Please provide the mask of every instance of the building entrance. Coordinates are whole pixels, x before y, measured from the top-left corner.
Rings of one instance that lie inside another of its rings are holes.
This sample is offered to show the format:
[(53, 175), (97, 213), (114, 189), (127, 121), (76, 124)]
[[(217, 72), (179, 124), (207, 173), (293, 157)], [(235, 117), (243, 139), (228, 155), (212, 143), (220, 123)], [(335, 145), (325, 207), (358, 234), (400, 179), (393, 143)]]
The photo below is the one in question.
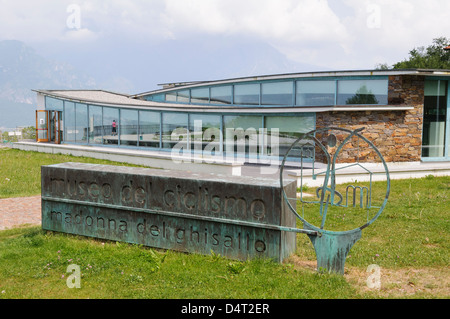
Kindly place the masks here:
[(63, 132), (63, 124), (62, 111), (48, 110), (36, 110), (36, 138), (37, 142), (43, 142), (59, 144), (62, 142)]

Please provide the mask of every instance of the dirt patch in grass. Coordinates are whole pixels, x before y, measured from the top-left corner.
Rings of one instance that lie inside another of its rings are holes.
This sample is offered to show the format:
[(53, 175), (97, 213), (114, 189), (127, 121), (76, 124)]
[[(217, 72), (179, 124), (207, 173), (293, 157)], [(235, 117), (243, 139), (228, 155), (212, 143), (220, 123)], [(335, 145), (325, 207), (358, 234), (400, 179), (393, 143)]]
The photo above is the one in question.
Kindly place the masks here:
[(380, 268), (380, 289), (368, 288), (367, 279), (374, 273), (356, 268), (351, 268), (346, 271), (345, 278), (363, 294), (369, 292), (374, 293), (382, 297), (401, 298), (406, 297), (410, 297), (414, 298), (415, 295), (427, 296), (437, 298), (450, 298), (450, 270), (443, 268), (416, 268), (388, 269)]
[(286, 261), (287, 263), (292, 264), (293, 264), (295, 269), (304, 270), (316, 271), (317, 267), (317, 262), (315, 261), (306, 260), (302, 260), (299, 256), (295, 255), (291, 255)]
[[(444, 268), (419, 268), (385, 269), (380, 267), (380, 288), (369, 288), (368, 282), (369, 276), (374, 275), (374, 272), (368, 272), (367, 269), (362, 269), (355, 267), (345, 269), (344, 278), (363, 295), (384, 298), (413, 298), (417, 297), (426, 298), (450, 298), (450, 269)], [(293, 264), (296, 269), (307, 271), (315, 272), (317, 268), (317, 261), (303, 260), (298, 256), (293, 255), (286, 262)]]

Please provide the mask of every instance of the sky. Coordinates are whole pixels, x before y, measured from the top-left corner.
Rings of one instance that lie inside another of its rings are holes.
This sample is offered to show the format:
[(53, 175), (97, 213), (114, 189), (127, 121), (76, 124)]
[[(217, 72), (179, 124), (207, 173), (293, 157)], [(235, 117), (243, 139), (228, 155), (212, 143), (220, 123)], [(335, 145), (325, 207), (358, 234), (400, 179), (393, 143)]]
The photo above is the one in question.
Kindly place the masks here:
[[(292, 72), (367, 69), (373, 69), (379, 63), (393, 64), (406, 58), (412, 48), (429, 45), (434, 38), (444, 36), (450, 38), (450, 1), (446, 0), (232, 0), (94, 0), (90, 1), (68, 0), (0, 0), (0, 40), (21, 40), (44, 54), (64, 57), (76, 64), (76, 56), (85, 61), (92, 55), (92, 68), (101, 63), (101, 57), (118, 52), (123, 60), (137, 60), (139, 64), (124, 64), (124, 72), (139, 71), (141, 65), (147, 76), (151, 76), (151, 66), (161, 74), (164, 68), (167, 75), (158, 82), (200, 80), (212, 66), (207, 64), (207, 59), (224, 58), (218, 53), (225, 52), (227, 59), (237, 59), (243, 54), (239, 48), (246, 48), (247, 52), (260, 52), (269, 48), (274, 52), (273, 58), (289, 61)], [(230, 64), (222, 69), (215, 67), (217, 72), (209, 71), (217, 78), (227, 77), (231, 74), (243, 75)], [(264, 67), (241, 70), (247, 72), (284, 72), (286, 68), (269, 68), (267, 61)], [(176, 55), (166, 53), (161, 47), (172, 48)], [(188, 74), (182, 72), (181, 65), (186, 65)], [(143, 66), (147, 55), (149, 66)], [(192, 62), (197, 55), (201, 61)], [(190, 64), (195, 64), (195, 68), (188, 68)], [(108, 65), (111, 70), (116, 65)], [(236, 68), (243, 67), (236, 63)], [(205, 66), (202, 71), (202, 60)]]

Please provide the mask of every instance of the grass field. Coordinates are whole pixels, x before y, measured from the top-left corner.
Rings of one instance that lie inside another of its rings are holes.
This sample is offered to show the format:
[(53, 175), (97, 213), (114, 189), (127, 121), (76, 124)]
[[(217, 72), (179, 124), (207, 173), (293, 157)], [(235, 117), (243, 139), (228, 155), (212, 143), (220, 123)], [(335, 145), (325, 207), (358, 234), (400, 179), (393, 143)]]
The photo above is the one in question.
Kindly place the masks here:
[[(181, 298), (206, 299), (215, 298), (286, 299), (423, 298), (433, 298), (446, 299), (450, 297), (450, 273), (449, 269), (450, 243), (450, 177), (437, 177), (430, 176), (421, 179), (393, 180), (388, 205), (378, 220), (363, 231), (363, 236), (352, 249), (346, 261), (346, 271), (344, 276), (317, 272), (315, 268), (315, 254), (311, 243), (306, 235), (298, 234), (298, 251), (281, 265), (268, 260), (256, 260), (245, 262), (233, 261), (213, 254), (206, 256), (153, 249), (135, 245), (83, 238), (82, 237), (43, 231), (38, 227), (25, 227), (0, 231), (0, 298), (10, 299), (23, 298), (102, 298)], [(110, 163), (106, 161), (3, 149), (0, 153), (0, 198), (38, 195), (40, 191), (40, 165), (71, 161), (99, 163)], [(71, 274), (66, 268), (72, 264), (79, 265), (81, 273), (81, 289), (71, 289), (66, 285)], [(381, 271), (381, 289), (368, 288), (367, 281), (371, 273), (367, 272), (368, 266), (376, 263)]]

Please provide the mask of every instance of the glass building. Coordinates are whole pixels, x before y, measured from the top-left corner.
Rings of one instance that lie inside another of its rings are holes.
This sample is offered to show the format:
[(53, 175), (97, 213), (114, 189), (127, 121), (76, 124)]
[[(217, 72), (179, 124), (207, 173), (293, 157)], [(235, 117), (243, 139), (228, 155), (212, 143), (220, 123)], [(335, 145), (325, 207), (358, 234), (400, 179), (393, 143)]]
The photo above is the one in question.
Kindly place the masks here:
[[(343, 126), (365, 125), (370, 129), (376, 125), (383, 125), (392, 131), (392, 142), (399, 132), (415, 141), (408, 146), (408, 152), (387, 156), (394, 146), (390, 144), (384, 150), (389, 161), (449, 160), (449, 85), (450, 71), (440, 70), (370, 70), (364, 71), (320, 72), (262, 76), (205, 82), (171, 83), (163, 84), (161, 89), (134, 95), (127, 95), (99, 90), (38, 90), (38, 109), (36, 113), (37, 141), (43, 142), (101, 146), (199, 154), (205, 158), (226, 157), (240, 158), (250, 163), (266, 159), (282, 157), (290, 145), (303, 134), (319, 127), (336, 124)], [(307, 158), (314, 157), (313, 148)]]

